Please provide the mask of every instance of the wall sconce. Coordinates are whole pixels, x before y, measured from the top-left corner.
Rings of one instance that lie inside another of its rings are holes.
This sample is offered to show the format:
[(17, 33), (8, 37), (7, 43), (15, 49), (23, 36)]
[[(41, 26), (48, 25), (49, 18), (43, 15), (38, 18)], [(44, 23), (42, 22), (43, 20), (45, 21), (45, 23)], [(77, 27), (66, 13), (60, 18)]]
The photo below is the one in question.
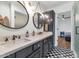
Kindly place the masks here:
[(44, 16), (47, 20), (49, 17), (46, 13)]
[(33, 14), (33, 10), (35, 9), (35, 6), (32, 6), (31, 2), (24, 2), (26, 7), (29, 14)]
[(46, 13), (44, 16), (44, 22), (48, 23), (48, 24), (54, 20), (48, 15)]
[(31, 14), (37, 12), (38, 12), (43, 15), (42, 12), (42, 8), (40, 6), (40, 2), (37, 2), (36, 0), (35, 5), (34, 5), (30, 2), (25, 2), (26, 8), (27, 6), (27, 11)]
[(51, 24), (51, 23), (53, 20), (48, 14), (44, 14), (44, 31), (46, 31), (47, 33), (48, 29), (48, 25)]

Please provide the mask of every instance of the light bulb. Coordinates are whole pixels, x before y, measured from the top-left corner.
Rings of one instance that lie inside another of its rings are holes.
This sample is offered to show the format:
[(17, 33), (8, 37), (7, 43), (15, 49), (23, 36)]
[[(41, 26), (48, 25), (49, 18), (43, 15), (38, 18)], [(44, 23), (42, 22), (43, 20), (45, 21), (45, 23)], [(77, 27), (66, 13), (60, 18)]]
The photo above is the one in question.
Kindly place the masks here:
[(49, 16), (48, 15), (44, 15), (46, 19), (47, 18), (48, 20)]
[(53, 21), (53, 19), (50, 19), (50, 21)]
[(40, 16), (41, 19), (44, 17)]

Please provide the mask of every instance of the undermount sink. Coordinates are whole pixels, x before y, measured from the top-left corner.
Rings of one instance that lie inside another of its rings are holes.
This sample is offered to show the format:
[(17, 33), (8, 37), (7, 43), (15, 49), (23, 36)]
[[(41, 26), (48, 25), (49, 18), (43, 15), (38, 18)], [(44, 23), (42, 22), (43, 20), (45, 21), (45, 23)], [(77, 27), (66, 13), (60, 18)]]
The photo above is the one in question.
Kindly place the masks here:
[(23, 40), (30, 41), (32, 40), (26, 38)]
[(43, 33), (44, 32), (38, 32), (37, 34), (39, 35)]
[(10, 47), (16, 45), (20, 45), (18, 44), (23, 43), (31, 41), (31, 39), (27, 38), (21, 38), (23, 39), (18, 39), (5, 42), (4, 40), (4, 42), (0, 42), (0, 48)]
[(3, 47), (3, 49), (7, 47), (10, 47), (11, 45), (11, 43), (7, 42), (0, 42), (0, 48), (2, 49)]
[(7, 43), (5, 42), (0, 42), (0, 45), (5, 45)]

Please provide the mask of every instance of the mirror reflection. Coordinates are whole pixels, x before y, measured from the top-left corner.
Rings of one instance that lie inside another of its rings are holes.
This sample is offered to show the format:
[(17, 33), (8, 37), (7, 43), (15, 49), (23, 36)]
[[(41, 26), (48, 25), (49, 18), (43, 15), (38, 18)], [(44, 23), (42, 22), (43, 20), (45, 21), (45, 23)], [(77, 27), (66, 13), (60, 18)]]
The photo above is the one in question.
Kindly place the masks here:
[(43, 17), (40, 13), (36, 12), (37, 13), (34, 13), (33, 19), (33, 23), (35, 27), (39, 29), (42, 28), (43, 24)]
[(21, 28), (25, 26), (28, 22), (28, 17), (29, 19), (28, 13), (26, 9), (22, 3), (18, 1), (0, 1), (0, 23), (5, 26), (11, 28), (16, 28), (14, 29), (19, 28)]

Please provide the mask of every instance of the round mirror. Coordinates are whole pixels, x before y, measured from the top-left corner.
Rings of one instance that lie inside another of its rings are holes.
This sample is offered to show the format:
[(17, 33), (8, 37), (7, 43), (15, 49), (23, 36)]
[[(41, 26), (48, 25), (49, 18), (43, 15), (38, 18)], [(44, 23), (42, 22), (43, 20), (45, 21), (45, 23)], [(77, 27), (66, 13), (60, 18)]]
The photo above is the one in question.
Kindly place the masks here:
[(17, 1), (0, 1), (0, 24), (6, 27), (14, 29), (19, 29), (27, 25), (29, 18), (28, 12), (27, 11), (25, 7), (21, 2)]
[(40, 13), (36, 12), (37, 13), (34, 13), (33, 19), (33, 23), (36, 28), (38, 29), (42, 28), (43, 24), (43, 17)]

